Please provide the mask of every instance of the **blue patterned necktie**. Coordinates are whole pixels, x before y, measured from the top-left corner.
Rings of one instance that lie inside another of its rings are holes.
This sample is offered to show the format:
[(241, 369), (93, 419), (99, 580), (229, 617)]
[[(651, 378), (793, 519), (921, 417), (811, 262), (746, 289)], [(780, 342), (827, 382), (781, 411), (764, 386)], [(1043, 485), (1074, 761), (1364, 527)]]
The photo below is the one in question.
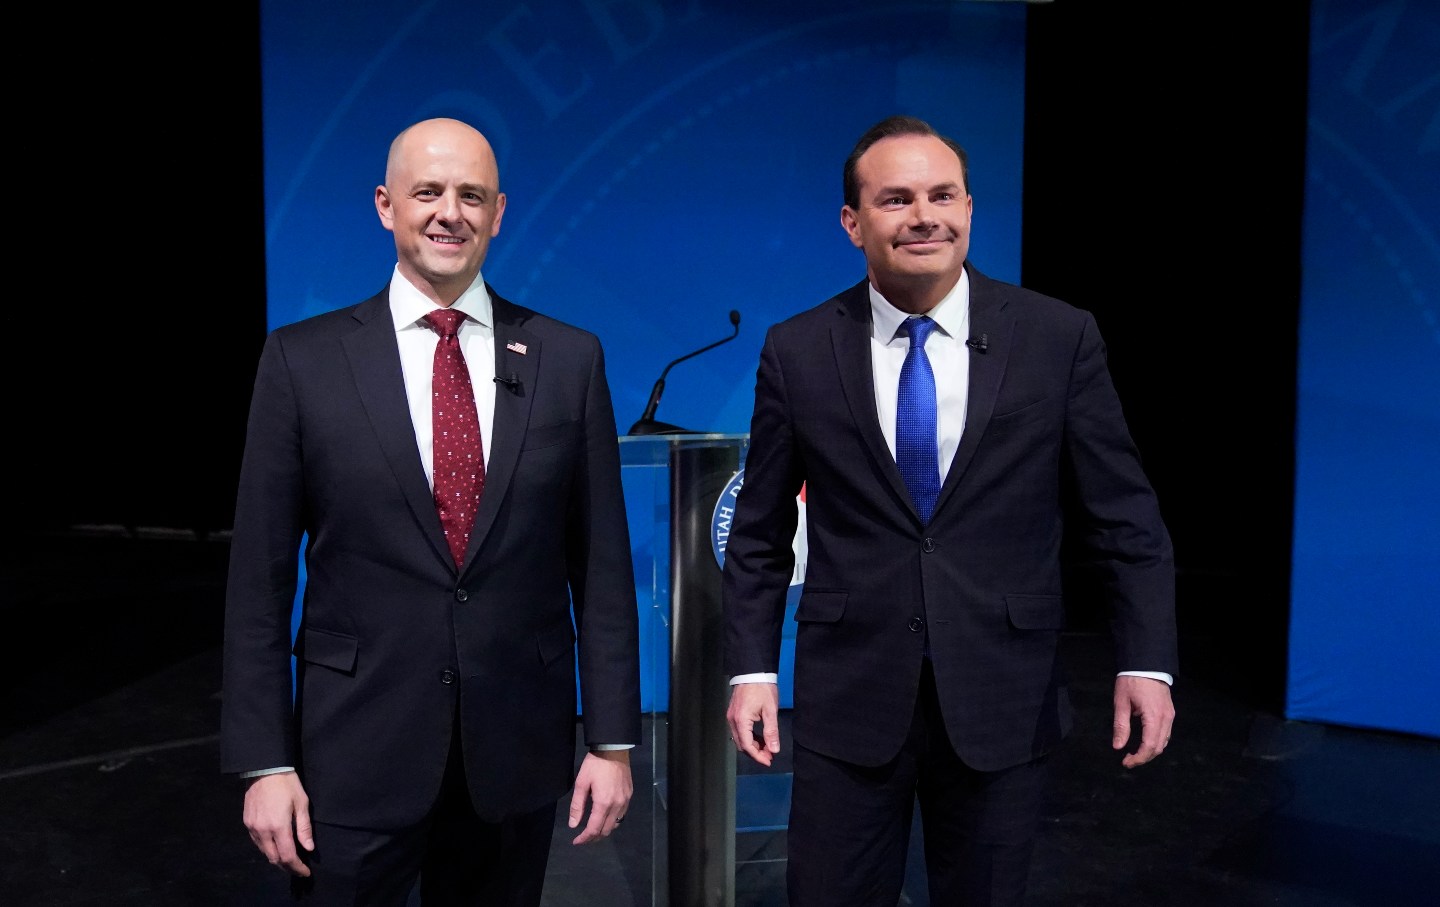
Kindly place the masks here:
[(895, 441), (897, 466), (923, 524), (929, 522), (940, 490), (936, 392), (933, 371), (924, 347), (927, 339), (937, 325), (929, 317), (907, 318), (902, 327), (909, 334), (910, 344), (901, 371), (898, 388)]

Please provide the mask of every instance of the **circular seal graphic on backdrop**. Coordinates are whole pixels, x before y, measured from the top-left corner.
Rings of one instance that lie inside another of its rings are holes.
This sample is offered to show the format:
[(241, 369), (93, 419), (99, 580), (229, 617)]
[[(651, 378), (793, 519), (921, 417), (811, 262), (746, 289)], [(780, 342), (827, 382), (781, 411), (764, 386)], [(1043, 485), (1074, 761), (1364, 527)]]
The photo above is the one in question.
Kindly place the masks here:
[[(712, 550), (719, 566), (723, 568), (725, 553), (728, 542), (737, 499), (744, 482), (744, 470), (742, 467), (727, 483), (718, 496), (712, 516), (711, 531)], [(797, 529), (792, 544), (795, 560), (786, 601), (794, 605), (804, 581), (808, 556), (807, 524), (806, 519), (806, 490), (803, 485), (796, 499), (798, 515)]]

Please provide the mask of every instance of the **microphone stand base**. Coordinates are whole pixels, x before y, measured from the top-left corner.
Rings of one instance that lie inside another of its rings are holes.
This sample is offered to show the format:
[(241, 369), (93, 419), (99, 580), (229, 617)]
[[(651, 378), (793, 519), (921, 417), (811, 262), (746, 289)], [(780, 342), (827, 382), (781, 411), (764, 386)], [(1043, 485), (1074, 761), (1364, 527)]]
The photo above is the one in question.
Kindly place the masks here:
[(633, 424), (627, 434), (636, 435), (679, 434), (692, 434), (696, 432), (672, 424), (651, 419), (649, 420), (642, 419)]

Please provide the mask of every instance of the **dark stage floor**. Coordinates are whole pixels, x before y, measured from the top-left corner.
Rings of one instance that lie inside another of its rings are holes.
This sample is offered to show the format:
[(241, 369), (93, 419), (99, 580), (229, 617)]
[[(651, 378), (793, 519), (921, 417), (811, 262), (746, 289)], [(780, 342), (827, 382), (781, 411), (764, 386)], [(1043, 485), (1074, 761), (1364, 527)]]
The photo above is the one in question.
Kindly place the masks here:
[[(15, 541), (7, 555), (0, 725), (0, 903), (8, 907), (218, 905), (265, 907), (287, 903), (285, 880), (254, 851), (240, 822), (240, 788), (218, 773), (219, 635), (225, 544), (130, 533), (130, 537)], [(1285, 721), (1238, 696), (1222, 651), (1199, 652), (1175, 689), (1178, 715), (1174, 741), (1158, 763), (1127, 773), (1108, 747), (1110, 681), (1106, 641), (1097, 634), (1078, 633), (1066, 638), (1080, 725), (1057, 760), (1055, 784), (1032, 874), (1033, 907), (1162, 907), (1168, 905), (1315, 907), (1403, 907), (1440, 904), (1440, 740)], [(621, 833), (602, 844), (576, 848), (558, 810), (546, 903), (555, 907), (665, 904), (664, 809), (633, 809)], [(736, 835), (736, 907), (784, 906), (784, 829)], [(637, 751), (637, 798), (654, 801), (650, 747)], [(913, 864), (902, 904), (929, 905), (919, 867)], [(654, 726), (663, 742), (664, 715)]]

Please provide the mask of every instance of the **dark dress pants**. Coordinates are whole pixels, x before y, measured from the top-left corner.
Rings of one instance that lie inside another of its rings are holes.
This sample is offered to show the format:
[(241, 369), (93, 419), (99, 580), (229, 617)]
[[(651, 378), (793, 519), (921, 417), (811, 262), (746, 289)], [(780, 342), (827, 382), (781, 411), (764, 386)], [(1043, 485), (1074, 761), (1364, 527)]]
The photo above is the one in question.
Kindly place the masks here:
[(531, 813), (496, 822), (483, 821), (474, 814), (463, 770), (456, 727), (440, 796), (430, 814), (417, 826), (396, 830), (360, 829), (314, 823), (315, 851), (306, 858), (313, 874), (307, 879), (295, 878), (291, 887), (297, 901), (317, 907), (407, 907), (418, 879), (422, 907), (539, 907), (558, 805), (551, 803)]
[(895, 907), (902, 892), (914, 805), (919, 804), (930, 900), (933, 907), (1017, 907), (1024, 902), (1031, 856), (1040, 820), (1047, 767), (1045, 758), (996, 772), (980, 772), (967, 767), (953, 751), (940, 714), (933, 673), (927, 659), (910, 733), (897, 758), (879, 767), (860, 766), (837, 760), (796, 745), (793, 757), (792, 801), (789, 821), (787, 877), (790, 907)]

